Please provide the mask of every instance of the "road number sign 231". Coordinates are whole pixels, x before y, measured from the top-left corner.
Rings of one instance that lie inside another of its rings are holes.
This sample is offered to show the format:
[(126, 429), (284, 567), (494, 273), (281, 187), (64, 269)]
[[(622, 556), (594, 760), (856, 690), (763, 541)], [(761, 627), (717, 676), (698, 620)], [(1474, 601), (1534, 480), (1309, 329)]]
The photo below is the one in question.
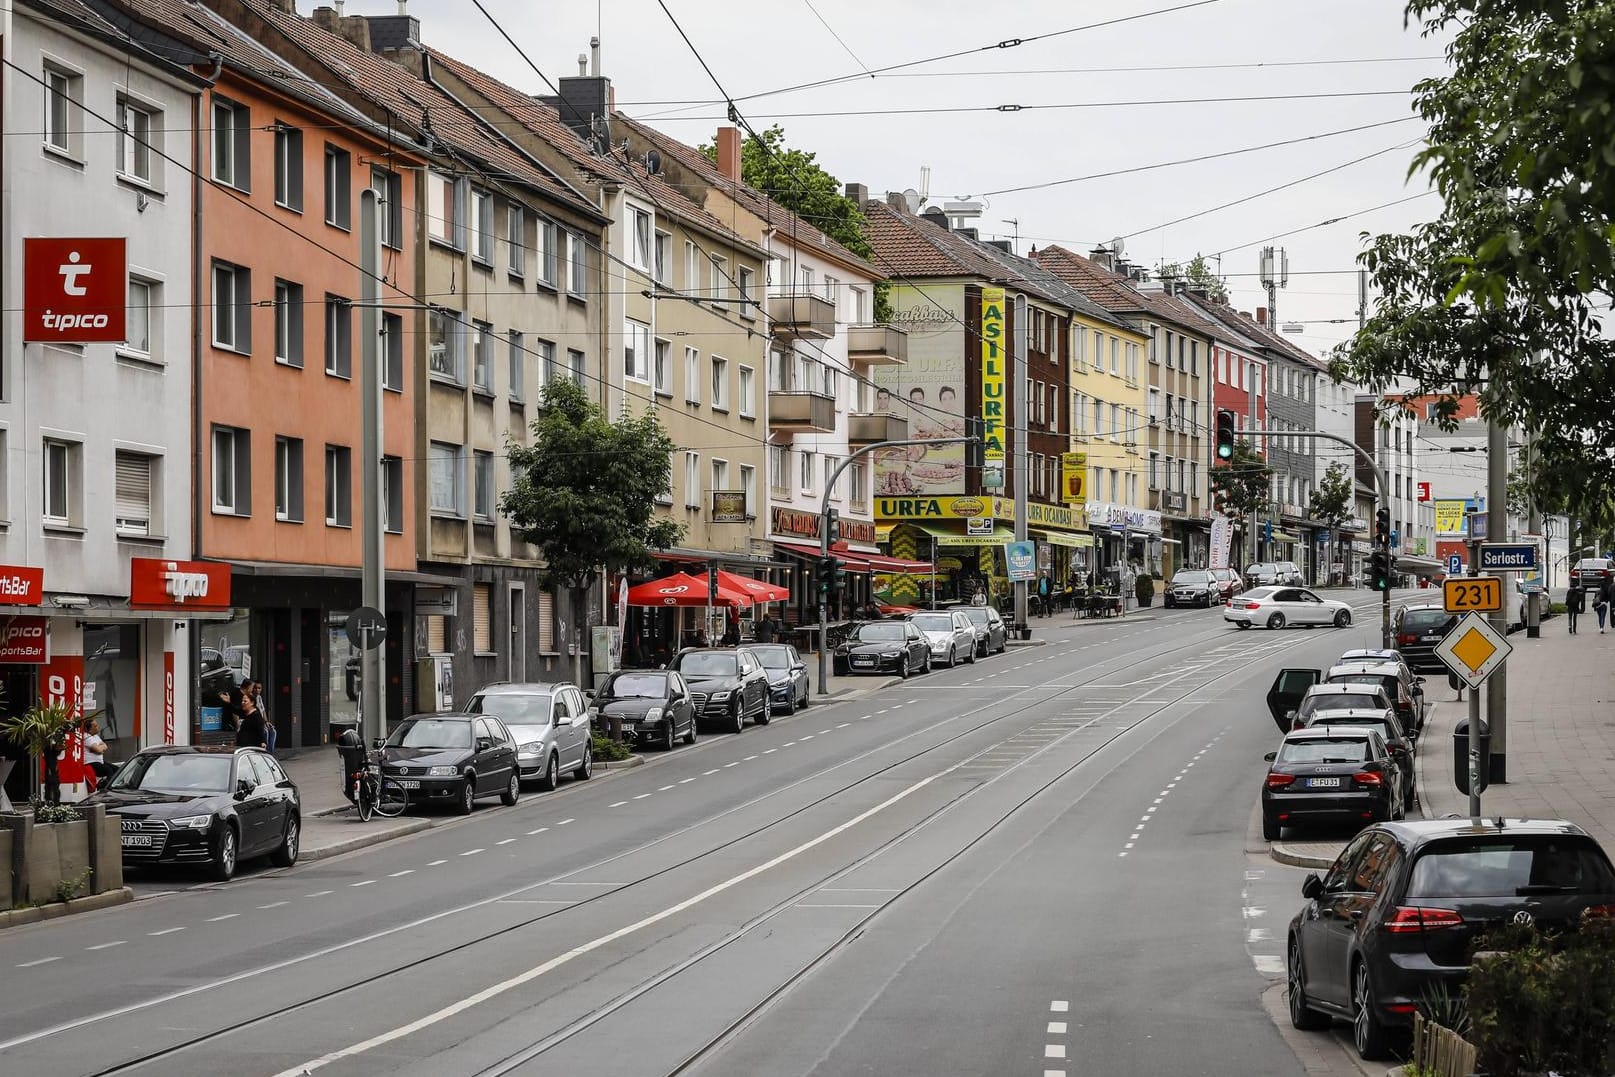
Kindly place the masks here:
[(1455, 579), (1447, 579), (1443, 583), (1444, 610), (1452, 613), (1501, 611), (1502, 607), (1502, 580), (1497, 577), (1468, 577)]

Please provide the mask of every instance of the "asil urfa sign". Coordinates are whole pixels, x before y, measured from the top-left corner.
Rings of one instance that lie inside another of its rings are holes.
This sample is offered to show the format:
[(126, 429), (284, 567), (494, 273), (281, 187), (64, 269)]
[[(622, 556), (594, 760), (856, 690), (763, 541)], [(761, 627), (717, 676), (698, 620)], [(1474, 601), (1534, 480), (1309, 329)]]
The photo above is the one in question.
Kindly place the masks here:
[(1006, 362), (1004, 347), (1006, 340), (1005, 295), (1003, 288), (982, 288), (981, 293), (979, 328), (981, 352), (980, 384), (984, 449), (983, 457), (987, 470), (1002, 471), (1005, 459), (1005, 434), (1007, 425)]

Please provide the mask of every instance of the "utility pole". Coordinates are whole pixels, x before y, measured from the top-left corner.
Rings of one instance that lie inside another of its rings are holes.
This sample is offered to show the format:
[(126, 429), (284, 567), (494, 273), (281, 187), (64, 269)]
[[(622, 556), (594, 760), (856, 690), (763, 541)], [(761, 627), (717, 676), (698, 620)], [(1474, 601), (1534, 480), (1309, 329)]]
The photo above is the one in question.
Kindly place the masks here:
[[(1487, 528), (1489, 542), (1506, 541), (1508, 523), (1507, 514), (1508, 434), (1507, 427), (1488, 415), (1488, 469)], [(1499, 665), (1486, 681), (1488, 729), (1490, 736), (1489, 784), (1506, 784), (1506, 739), (1507, 673), (1506, 662)], [(1507, 632), (1507, 602), (1503, 610), (1493, 613), (1490, 619), (1493, 628), (1501, 635)]]
[[(365, 188), (360, 196), (360, 318), (361, 478), (362, 604), (385, 614), (384, 595), (384, 535), (381, 447), (383, 432), (381, 372), (379, 203), (374, 190)], [(382, 690), (385, 680), (385, 646), (365, 647), (360, 654), (362, 737), (366, 744), (386, 735)]]
[[(1534, 493), (1535, 433), (1527, 433), (1526, 452), (1527, 495), (1529, 499), (1528, 526), (1529, 535), (1542, 537), (1542, 564), (1539, 570), (1539, 586), (1545, 589), (1549, 586), (1551, 567), (1551, 544), (1544, 528), (1539, 506)], [(1527, 638), (1540, 638), (1541, 592), (1534, 591), (1527, 596), (1526, 619)]]
[[(1028, 301), (1024, 293), (1014, 297), (1013, 306), (1015, 320), (1008, 415), (1013, 417), (1013, 427), (1008, 431), (1014, 438), (1014, 541), (1023, 543), (1027, 537), (1029, 475), (1028, 471), (1029, 407), (1026, 390), (1030, 335)], [(1028, 584), (1025, 580), (1013, 582), (1014, 606), (1016, 625), (1021, 638), (1029, 638), (1027, 602), (1028, 598)], [(1124, 544), (1123, 561), (1125, 566), (1127, 552)]]
[[(1253, 434), (1259, 425), (1257, 381), (1256, 382), (1258, 367), (1254, 359), (1247, 360), (1247, 378), (1246, 382), (1249, 400), (1249, 427)], [(1250, 514), (1248, 522), (1250, 532), (1250, 556), (1247, 562), (1247, 567), (1259, 560), (1258, 532), (1260, 523), (1260, 508)]]

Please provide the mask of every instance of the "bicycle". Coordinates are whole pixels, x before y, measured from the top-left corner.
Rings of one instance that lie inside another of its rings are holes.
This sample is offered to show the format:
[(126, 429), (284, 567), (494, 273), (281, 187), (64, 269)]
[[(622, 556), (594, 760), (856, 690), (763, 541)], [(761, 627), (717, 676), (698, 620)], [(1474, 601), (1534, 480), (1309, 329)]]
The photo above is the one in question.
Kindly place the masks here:
[(368, 756), (362, 768), (353, 773), (351, 799), (355, 801), (361, 821), (368, 821), (375, 813), (387, 818), (398, 817), (408, 808), (408, 789), (397, 780), (380, 772), (379, 752), (372, 756)]

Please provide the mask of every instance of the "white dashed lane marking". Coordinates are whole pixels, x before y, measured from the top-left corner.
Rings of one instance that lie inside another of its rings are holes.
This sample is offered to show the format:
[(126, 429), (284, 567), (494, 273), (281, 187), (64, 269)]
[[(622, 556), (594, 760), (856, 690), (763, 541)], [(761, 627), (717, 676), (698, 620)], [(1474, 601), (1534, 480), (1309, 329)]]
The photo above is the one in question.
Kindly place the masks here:
[(350, 884), (350, 886), (356, 888), (371, 885), (377, 880), (367, 880)]
[(178, 926), (151, 932), (148, 932), (148, 936), (154, 937), (162, 936), (186, 930), (186, 926)]
[(239, 916), (239, 913), (231, 913), (209, 918), (208, 918), (206, 922), (218, 922), (234, 918)]
[(21, 968), (30, 968), (61, 960), (60, 956), (53, 956), (18, 964), (14, 967)]
[(84, 947), (88, 951), (95, 951), (107, 949), (125, 944), (127, 940), (118, 940), (110, 942)]

